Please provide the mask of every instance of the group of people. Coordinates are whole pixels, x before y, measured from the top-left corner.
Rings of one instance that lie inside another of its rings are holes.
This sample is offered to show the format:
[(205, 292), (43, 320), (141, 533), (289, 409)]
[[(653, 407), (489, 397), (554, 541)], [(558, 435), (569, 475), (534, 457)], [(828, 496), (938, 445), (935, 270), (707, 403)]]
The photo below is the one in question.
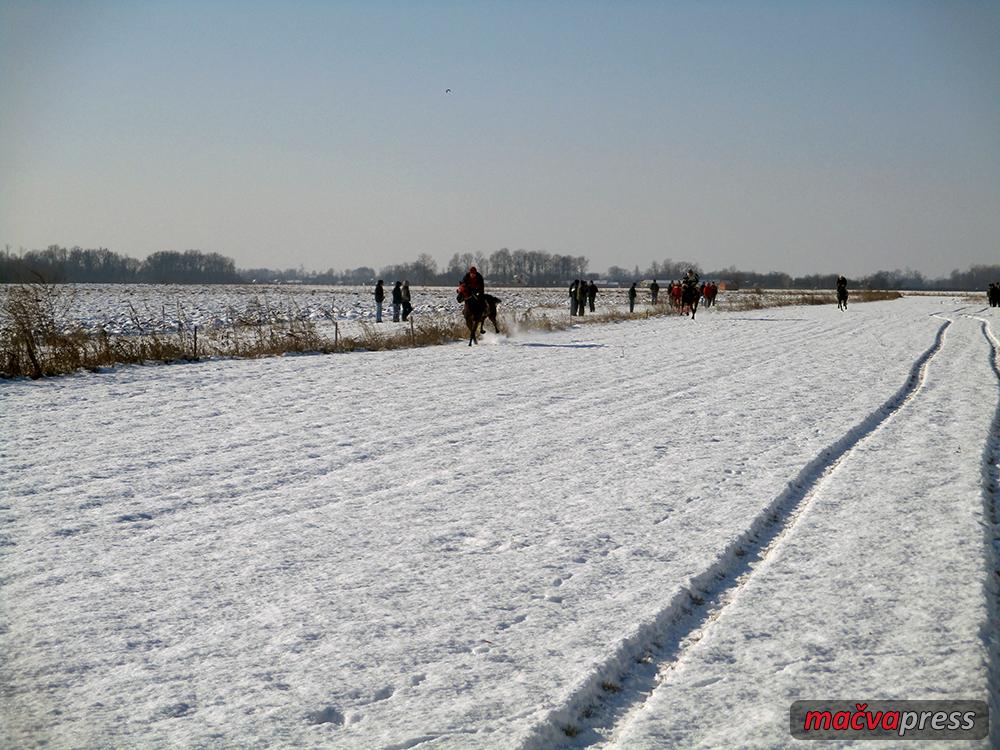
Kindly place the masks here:
[[(401, 282), (397, 280), (391, 292), (391, 300), (393, 316), (393, 322), (407, 321), (412, 310), (410, 287), (408, 281)], [(384, 281), (380, 278), (375, 285), (374, 294), (376, 306), (376, 323), (383, 322), (382, 318), (383, 306), (385, 298)]]
[(591, 313), (595, 312), (595, 302), (598, 291), (598, 288), (592, 279), (590, 282), (578, 279), (573, 281), (569, 288), (570, 308), (570, 316), (584, 315), (588, 306)]
[[(682, 309), (685, 304), (690, 305), (700, 298), (704, 298), (706, 306), (710, 306), (714, 303), (719, 287), (715, 282), (700, 283), (699, 274), (693, 269), (689, 269), (681, 281), (672, 281), (668, 287), (668, 293), (671, 305), (678, 309)], [(654, 277), (649, 286), (651, 304), (655, 305), (659, 303), (659, 296), (660, 286)], [(634, 306), (638, 295), (637, 282), (633, 283), (628, 291), (629, 311), (634, 313)]]

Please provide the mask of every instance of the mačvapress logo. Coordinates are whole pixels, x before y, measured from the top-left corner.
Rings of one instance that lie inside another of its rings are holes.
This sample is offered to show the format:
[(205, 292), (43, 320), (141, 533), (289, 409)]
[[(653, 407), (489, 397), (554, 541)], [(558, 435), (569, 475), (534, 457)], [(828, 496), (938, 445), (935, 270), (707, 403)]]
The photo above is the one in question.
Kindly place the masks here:
[(793, 737), (805, 740), (939, 740), (945, 739), (974, 740), (986, 738), (989, 731), (989, 712), (985, 702), (972, 700), (940, 701), (917, 700), (881, 701), (795, 701), (790, 708), (790, 730)]

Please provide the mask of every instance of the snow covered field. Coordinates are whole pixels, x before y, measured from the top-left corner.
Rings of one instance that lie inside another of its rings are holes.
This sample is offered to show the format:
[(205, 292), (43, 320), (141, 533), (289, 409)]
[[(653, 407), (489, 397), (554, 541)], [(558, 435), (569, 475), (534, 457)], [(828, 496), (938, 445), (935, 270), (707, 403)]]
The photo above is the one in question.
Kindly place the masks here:
[[(336, 320), (345, 335), (355, 334), (362, 323), (373, 323), (376, 318), (372, 286), (234, 285), (65, 284), (53, 287), (56, 297), (53, 301), (57, 320), (63, 327), (93, 334), (103, 331), (112, 335), (130, 335), (142, 332), (163, 333), (196, 326), (203, 330), (249, 323), (277, 323), (291, 320), (312, 322), (324, 333)], [(490, 291), (502, 299), (501, 312), (508, 315), (539, 308), (551, 308), (568, 313), (568, 289), (528, 287), (491, 287)], [(416, 316), (460, 315), (453, 287), (414, 287), (411, 292)], [(602, 313), (610, 308), (627, 309), (627, 288), (600, 288), (596, 306)], [(790, 294), (833, 294), (829, 290), (822, 292), (770, 290), (763, 294), (764, 302)], [(717, 301), (724, 307), (754, 291), (724, 291)], [(386, 287), (385, 328), (391, 329), (391, 281)], [(645, 309), (650, 299), (648, 289), (640, 288), (636, 310)], [(0, 284), (1, 303), (9, 286)], [(3, 307), (0, 303), (0, 326), (4, 323)]]
[(997, 311), (947, 296), (853, 305), (749, 311), (704, 310), (697, 321), (670, 317), (503, 338), (487, 335), (485, 345), (119, 369), (107, 374), (0, 383), (0, 663), (0, 744), (6, 747), (578, 748), (792, 747), (787, 711), (793, 700), (962, 698), (996, 701), (994, 548), (1000, 386)]
[[(197, 325), (201, 330), (230, 326), (237, 322), (275, 322), (293, 319), (311, 321), (321, 327), (337, 321), (341, 326), (375, 321), (373, 286), (244, 285), (172, 285), (71, 284), (57, 286), (59, 317), (65, 325), (92, 333), (126, 334), (176, 331), (180, 320), (186, 328)], [(568, 306), (568, 292), (562, 289), (517, 287), (491, 290), (503, 297), (505, 310), (522, 312), (533, 307)], [(412, 287), (414, 311), (419, 315), (457, 314), (454, 288), (432, 287)], [(605, 289), (599, 297), (602, 304), (626, 304), (625, 289)], [(392, 281), (386, 287), (385, 320), (391, 321)], [(0, 284), (0, 301), (7, 288)]]

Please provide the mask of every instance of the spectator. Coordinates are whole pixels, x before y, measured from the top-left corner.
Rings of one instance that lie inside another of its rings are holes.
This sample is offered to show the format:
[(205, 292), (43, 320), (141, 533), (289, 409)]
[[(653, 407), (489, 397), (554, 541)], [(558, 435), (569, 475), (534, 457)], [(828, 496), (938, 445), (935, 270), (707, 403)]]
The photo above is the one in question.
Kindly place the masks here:
[(634, 306), (637, 295), (636, 282), (633, 283), (628, 291), (629, 307), (630, 314), (634, 312)]
[(570, 309), (570, 315), (573, 316), (577, 315), (577, 289), (580, 282), (579, 280), (574, 280), (569, 287)]
[(580, 280), (578, 284), (576, 295), (577, 303), (577, 311), (578, 315), (582, 316), (586, 313), (587, 293), (588, 286), (586, 280)]
[(383, 284), (383, 280), (379, 279), (376, 284), (374, 292), (376, 307), (376, 323), (382, 323), (382, 310), (385, 294)]
[(400, 311), (402, 303), (402, 295), (401, 282), (397, 280), (392, 291), (393, 322), (400, 322)]
[(401, 291), (402, 303), (402, 319), (404, 322), (408, 320), (408, 317), (412, 311), (411, 296), (408, 280), (404, 280)]
[(649, 288), (651, 295), (651, 304), (657, 304), (659, 288), (660, 288), (655, 278), (654, 278)]
[(590, 312), (595, 312), (595, 305), (596, 297), (598, 292), (598, 288), (592, 279), (588, 287), (587, 294), (589, 305)]

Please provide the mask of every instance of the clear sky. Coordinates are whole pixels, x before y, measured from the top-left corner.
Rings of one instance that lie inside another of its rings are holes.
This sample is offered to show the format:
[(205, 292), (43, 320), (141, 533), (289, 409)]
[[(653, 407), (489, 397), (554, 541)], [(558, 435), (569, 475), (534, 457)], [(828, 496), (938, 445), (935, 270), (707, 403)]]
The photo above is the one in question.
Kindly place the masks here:
[(158, 250), (202, 249), (235, 257), (238, 266), (338, 268), (410, 261), (426, 251), (442, 264), (454, 253), (523, 249), (588, 256), (594, 271), (670, 258), (763, 271), (864, 273), (907, 266), (935, 276), (976, 263), (1000, 263), (1000, 0), (879, 1), (527, 2), (300, 2), (0, 0), (0, 246), (39, 248), (52, 244), (104, 247), (139, 258)]

